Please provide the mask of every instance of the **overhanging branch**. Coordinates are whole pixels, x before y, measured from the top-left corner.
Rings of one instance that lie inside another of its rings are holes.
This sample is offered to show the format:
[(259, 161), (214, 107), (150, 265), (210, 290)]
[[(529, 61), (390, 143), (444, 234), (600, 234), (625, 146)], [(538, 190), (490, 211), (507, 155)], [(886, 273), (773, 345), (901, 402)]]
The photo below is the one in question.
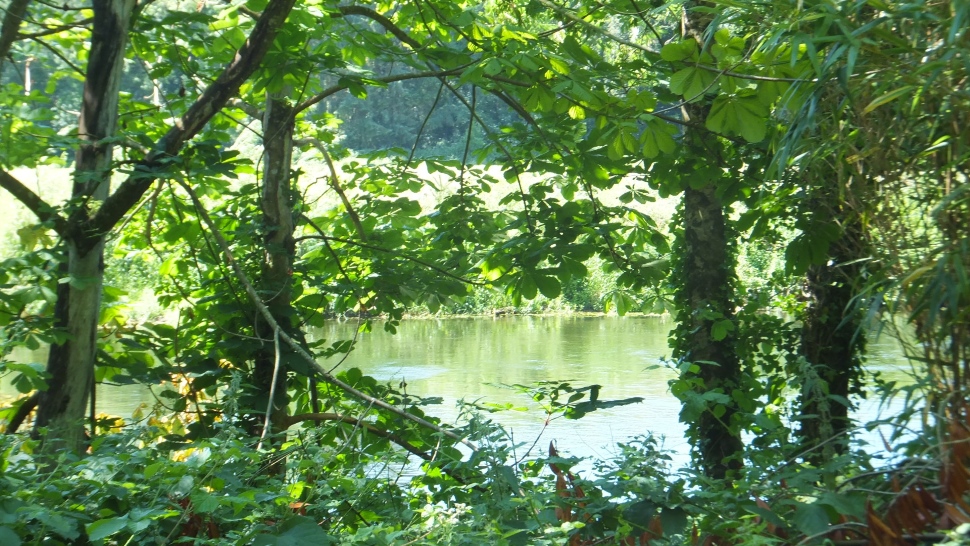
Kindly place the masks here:
[[(441, 78), (461, 74), (465, 67), (460, 67), (455, 69), (445, 70), (434, 70), (394, 75), (377, 78), (369, 78), (369, 81), (386, 84), (401, 81), (424, 78)], [(349, 85), (335, 85), (308, 99), (299, 104), (294, 107), (294, 115), (303, 111), (329, 97), (339, 92), (347, 89)]]
[(195, 136), (208, 122), (238, 91), (241, 84), (247, 80), (258, 67), (273, 41), (278, 30), (283, 25), (296, 0), (271, 0), (262, 13), (249, 37), (230, 63), (214, 82), (206, 88), (202, 95), (153, 147), (153, 151), (137, 165), (134, 171), (105, 201), (86, 227), (99, 235), (111, 230), (131, 208), (135, 206), (164, 168), (167, 161), (178, 153), (187, 141)]
[(386, 30), (407, 45), (416, 50), (421, 48), (422, 44), (410, 36), (402, 29), (392, 22), (389, 18), (378, 12), (368, 7), (353, 5), (337, 6), (338, 13), (331, 16), (336, 18), (351, 15), (358, 15), (367, 17), (378, 23)]
[(304, 215), (301, 215), (306, 222), (319, 234), (315, 236), (305, 236), (295, 239), (298, 241), (316, 239), (328, 242), (331, 241), (385, 253), (399, 257), (435, 271), (455, 280), (467, 284), (475, 286), (487, 286), (486, 283), (479, 282), (464, 278), (440, 267), (415, 257), (396, 251), (364, 242), (326, 235), (317, 224)]

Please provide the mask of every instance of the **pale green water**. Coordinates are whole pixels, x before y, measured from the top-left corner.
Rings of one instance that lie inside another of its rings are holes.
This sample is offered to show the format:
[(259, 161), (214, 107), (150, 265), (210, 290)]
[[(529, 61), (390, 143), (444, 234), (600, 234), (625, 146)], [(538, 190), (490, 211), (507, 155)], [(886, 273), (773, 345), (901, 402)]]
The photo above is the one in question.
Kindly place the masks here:
[[(373, 332), (360, 334), (357, 346), (340, 368), (357, 367), (378, 379), (397, 385), (404, 379), (410, 394), (443, 396), (444, 403), (426, 410), (450, 422), (458, 416), (457, 399), (508, 402), (533, 408), (529, 412), (507, 411), (490, 415), (508, 428), (517, 441), (532, 443), (542, 433), (541, 449), (545, 449), (549, 440), (555, 439), (561, 451), (579, 455), (609, 456), (615, 449), (615, 443), (648, 432), (667, 437), (664, 446), (679, 451), (686, 451), (682, 428), (677, 420), (679, 402), (667, 391), (667, 381), (674, 375), (666, 368), (655, 368), (669, 352), (666, 339), (673, 322), (654, 317), (501, 317), (493, 319), (435, 319), (402, 321), (396, 335), (385, 333), (377, 322)], [(643, 397), (644, 403), (593, 412), (579, 420), (554, 419), (543, 431), (547, 416), (525, 395), (493, 384), (528, 384), (546, 380), (572, 380), (573, 387), (601, 384), (600, 400)], [(356, 322), (334, 323), (314, 334), (330, 340), (349, 335)]]
[[(357, 368), (397, 387), (403, 379), (410, 394), (443, 397), (443, 404), (426, 407), (426, 412), (450, 422), (458, 417), (457, 400), (507, 402), (532, 408), (528, 412), (507, 411), (490, 415), (508, 428), (516, 441), (531, 444), (542, 433), (537, 449), (545, 449), (550, 440), (556, 440), (560, 451), (581, 456), (608, 457), (616, 451), (615, 444), (648, 432), (665, 438), (663, 446), (676, 452), (675, 462), (686, 462), (688, 448), (683, 436), (684, 427), (678, 422), (679, 402), (668, 392), (667, 383), (674, 374), (662, 366), (655, 369), (669, 353), (667, 335), (674, 322), (656, 317), (515, 317), (460, 319), (427, 319), (402, 321), (395, 336), (383, 331), (381, 322), (375, 322), (373, 332), (359, 334), (357, 347), (338, 369)], [(602, 385), (600, 400), (643, 397), (644, 403), (594, 412), (579, 420), (557, 419), (545, 426), (546, 416), (524, 395), (493, 384), (528, 384), (545, 380), (572, 380), (574, 387), (596, 384)], [(128, 417), (141, 402), (152, 404), (155, 398), (143, 387), (99, 387), (97, 411)], [(870, 342), (869, 366), (892, 379), (908, 381), (904, 372), (906, 365), (897, 343), (887, 335)], [(332, 341), (352, 337), (357, 321), (331, 322), (311, 336)], [(864, 402), (856, 417), (864, 422), (877, 417), (879, 408), (875, 401)], [(43, 361), (44, 351), (14, 355), (20, 361)], [(0, 399), (16, 394), (7, 381), (0, 381)], [(878, 436), (869, 434), (869, 441), (878, 443)], [(336, 365), (336, 359), (323, 363), (329, 367)], [(897, 410), (899, 406), (889, 406), (887, 413)]]
[[(678, 421), (679, 401), (669, 393), (667, 382), (675, 376), (661, 361), (670, 354), (666, 339), (674, 322), (660, 317), (512, 317), (402, 321), (395, 336), (384, 331), (380, 322), (375, 323), (373, 332), (359, 334), (357, 346), (340, 368), (354, 367), (396, 386), (404, 379), (410, 394), (444, 397), (444, 403), (427, 411), (452, 422), (459, 414), (457, 399), (515, 403), (533, 407), (529, 412), (505, 411), (491, 416), (511, 430), (516, 441), (531, 443), (542, 433), (538, 448), (544, 450), (550, 440), (556, 440), (560, 451), (580, 456), (608, 457), (617, 451), (615, 443), (649, 433), (664, 438), (663, 447), (675, 451), (674, 463), (687, 463), (688, 444), (684, 438), (685, 427)], [(523, 394), (493, 386), (497, 383), (528, 384), (546, 380), (573, 380), (573, 387), (601, 384), (600, 400), (644, 397), (643, 403), (593, 412), (578, 420), (556, 419), (545, 427), (545, 415)], [(882, 336), (869, 342), (869, 369), (881, 372), (884, 377), (908, 384), (907, 368), (897, 341), (888, 336)], [(357, 322), (334, 322), (313, 334), (331, 341), (352, 335)], [(880, 409), (876, 400), (863, 401), (856, 416), (862, 423), (878, 417)], [(872, 444), (882, 444), (876, 432), (862, 436)], [(898, 402), (882, 410), (887, 416), (900, 409)]]

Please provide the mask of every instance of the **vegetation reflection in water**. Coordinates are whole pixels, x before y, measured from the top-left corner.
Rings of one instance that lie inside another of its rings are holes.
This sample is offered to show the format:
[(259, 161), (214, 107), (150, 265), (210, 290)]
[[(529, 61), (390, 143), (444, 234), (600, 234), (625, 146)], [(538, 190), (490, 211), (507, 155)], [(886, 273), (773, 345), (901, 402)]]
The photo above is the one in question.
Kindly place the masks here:
[[(615, 454), (615, 444), (639, 435), (652, 434), (663, 439), (663, 447), (672, 452), (675, 466), (685, 465), (689, 460), (683, 425), (679, 421), (680, 402), (669, 392), (667, 381), (675, 376), (663, 363), (670, 351), (666, 341), (673, 322), (665, 317), (505, 316), (493, 318), (408, 319), (399, 323), (396, 335), (384, 331), (382, 321), (374, 321), (372, 331), (358, 334), (356, 349), (340, 365), (340, 369), (356, 368), (398, 388), (403, 380), (406, 392), (417, 396), (442, 397), (442, 404), (427, 408), (428, 413), (453, 423), (459, 415), (458, 401), (508, 403), (526, 411), (501, 411), (490, 416), (509, 430), (515, 441), (529, 446), (541, 435), (542, 441), (535, 445), (545, 448), (547, 441), (555, 440), (562, 451), (577, 456), (603, 459)], [(578, 420), (554, 419), (546, 425), (546, 414), (525, 395), (501, 386), (566, 379), (575, 387), (599, 384), (602, 400), (642, 397), (644, 403), (595, 411)], [(157, 402), (149, 389), (135, 385), (98, 385), (97, 412), (129, 418), (138, 406)], [(885, 334), (869, 341), (868, 369), (879, 372), (883, 378), (905, 384), (911, 381), (898, 341)], [(359, 321), (332, 321), (311, 334), (330, 342), (353, 337)], [(901, 401), (882, 409), (877, 398), (862, 401), (856, 416), (862, 424), (901, 409)], [(22, 362), (44, 362), (47, 348), (31, 352), (20, 350), (13, 357)], [(876, 447), (882, 444), (878, 429), (859, 436)], [(0, 383), (0, 397), (14, 397), (17, 391), (7, 382)]]
[[(426, 411), (451, 422), (459, 415), (458, 400), (510, 403), (529, 411), (503, 411), (491, 417), (506, 426), (517, 441), (530, 445), (542, 433), (542, 449), (548, 440), (556, 440), (561, 450), (573, 455), (603, 458), (614, 454), (615, 444), (638, 435), (651, 434), (664, 439), (663, 447), (673, 452), (675, 466), (687, 463), (689, 447), (684, 437), (684, 427), (679, 421), (680, 402), (668, 391), (668, 380), (675, 376), (663, 363), (670, 352), (666, 339), (674, 322), (662, 317), (503, 316), (492, 319), (466, 318), (402, 320), (395, 335), (384, 331), (380, 322), (375, 322), (372, 331), (359, 334), (356, 348), (339, 367), (358, 367), (365, 373), (397, 386), (404, 382), (408, 393), (420, 396), (441, 396), (443, 403)], [(545, 415), (526, 395), (499, 386), (569, 379), (574, 387), (602, 384), (601, 399), (644, 398), (643, 403), (593, 412), (578, 420), (555, 419), (545, 428)], [(898, 343), (887, 335), (870, 341), (869, 368), (897, 382), (909, 382)], [(359, 323), (353, 320), (330, 323), (312, 334), (330, 341), (351, 337)], [(863, 423), (877, 418), (880, 410), (878, 399), (863, 400), (857, 416)], [(881, 445), (878, 430), (862, 435), (863, 440)]]

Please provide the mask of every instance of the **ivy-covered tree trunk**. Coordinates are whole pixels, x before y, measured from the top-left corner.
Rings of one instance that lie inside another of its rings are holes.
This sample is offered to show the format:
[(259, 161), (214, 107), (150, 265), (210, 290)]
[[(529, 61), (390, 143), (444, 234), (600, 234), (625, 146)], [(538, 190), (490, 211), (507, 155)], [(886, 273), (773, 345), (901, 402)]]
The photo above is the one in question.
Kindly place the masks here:
[(741, 465), (738, 456), (743, 446), (733, 418), (737, 410), (733, 395), (739, 385), (740, 367), (734, 344), (733, 326), (727, 326), (733, 319), (732, 277), (735, 260), (729, 246), (729, 234), (723, 207), (712, 184), (700, 189), (687, 188), (683, 194), (684, 253), (680, 291), (687, 308), (681, 311), (681, 359), (692, 364), (696, 371), (686, 371), (685, 376), (700, 378), (700, 391), (691, 394), (702, 397), (703, 409), (691, 424), (692, 434), (704, 472), (712, 478), (723, 479), (729, 470), (739, 469)]
[(803, 318), (801, 353), (810, 368), (803, 373), (799, 433), (807, 447), (816, 448), (809, 458), (819, 463), (844, 450), (847, 444), (846, 433), (850, 425), (849, 412), (851, 408), (850, 395), (858, 389), (865, 339), (865, 335), (860, 332), (861, 316), (853, 307), (862, 271), (862, 260), (865, 256), (864, 232), (857, 214), (847, 209), (846, 205), (831, 202), (837, 193), (830, 187), (823, 198), (815, 200), (815, 213), (839, 224), (839, 237), (830, 243), (827, 263), (808, 266), (805, 284), (807, 307)]
[(63, 237), (67, 252), (66, 274), (70, 281), (59, 285), (54, 321), (55, 327), (62, 332), (64, 340), (51, 346), (47, 364), (48, 388), (40, 400), (34, 431), (49, 429), (44, 448), (49, 452), (64, 449), (77, 453), (83, 450), (84, 440), (83, 420), (93, 383), (104, 266), (103, 261), (104, 236), (85, 229), (91, 207), (107, 199), (111, 174), (112, 148), (110, 138), (114, 136), (117, 121), (119, 92), (130, 18), (135, 4), (134, 0), (95, 0), (92, 39), (79, 124), (79, 139), (83, 142), (77, 152), (70, 214)]
[[(263, 122), (264, 142), (264, 165), (261, 204), (264, 234), (263, 259), (258, 290), (267, 307), (284, 330), (291, 335), (293, 309), (291, 304), (293, 264), (295, 253), (294, 228), (294, 205), (291, 174), (294, 122), (293, 108), (283, 99), (276, 97), (267, 98)], [(257, 336), (264, 341), (256, 355), (254, 369), (254, 383), (262, 403), (259, 407), (268, 407), (271, 393), (273, 397), (270, 413), (272, 433), (283, 431), (287, 411), (287, 369), (284, 356), (293, 352), (284, 344), (274, 343), (274, 332), (264, 321), (257, 323)]]
[[(710, 173), (710, 179), (687, 184), (683, 194), (683, 260), (676, 279), (680, 309), (676, 357), (691, 365), (682, 375), (682, 380), (691, 382), (691, 389), (685, 396), (682, 418), (689, 415), (690, 433), (706, 476), (717, 479), (728, 478), (728, 471), (741, 468), (740, 454), (743, 447), (734, 418), (737, 408), (733, 395), (739, 384), (740, 364), (735, 350), (733, 316), (734, 307), (733, 284), (735, 261), (724, 205), (715, 193), (721, 171), (721, 144), (716, 136), (702, 127), (711, 107), (701, 102), (684, 106), (690, 125), (686, 130), (683, 140), (689, 158), (705, 158), (714, 164), (686, 166), (694, 172), (689, 176), (696, 177), (702, 172)], [(710, 22), (710, 13), (695, 10), (701, 2), (687, 2), (685, 6), (684, 31), (703, 48), (705, 31)]]

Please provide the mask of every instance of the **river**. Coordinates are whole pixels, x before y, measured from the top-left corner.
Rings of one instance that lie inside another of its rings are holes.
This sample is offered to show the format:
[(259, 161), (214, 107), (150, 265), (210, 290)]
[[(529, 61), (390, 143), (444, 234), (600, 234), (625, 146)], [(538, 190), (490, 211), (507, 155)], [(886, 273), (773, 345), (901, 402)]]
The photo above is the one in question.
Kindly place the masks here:
[[(490, 416), (513, 433), (515, 441), (530, 445), (542, 434), (537, 449), (545, 449), (553, 439), (561, 452), (583, 457), (608, 458), (618, 453), (616, 444), (639, 435), (654, 434), (671, 453), (675, 467), (689, 462), (689, 447), (684, 435), (685, 426), (678, 421), (680, 402), (669, 392), (667, 382), (676, 375), (664, 363), (670, 353), (667, 338), (674, 321), (663, 317), (504, 316), (492, 318), (402, 320), (395, 335), (385, 332), (378, 321), (371, 332), (359, 334), (357, 347), (341, 365), (341, 369), (356, 367), (380, 380), (398, 386), (403, 379), (410, 394), (443, 397), (442, 405), (425, 410), (450, 422), (459, 417), (458, 401), (511, 402), (518, 406), (530, 407), (530, 411), (504, 411)], [(591, 412), (579, 420), (555, 419), (546, 425), (546, 416), (526, 395), (498, 386), (568, 379), (574, 387), (601, 384), (600, 400), (643, 397), (642, 403)], [(903, 384), (912, 382), (906, 372), (909, 368), (897, 341), (885, 334), (870, 340), (868, 368)], [(864, 423), (894, 413), (902, 407), (898, 400), (881, 409), (877, 400), (864, 400), (854, 416)], [(332, 323), (313, 334), (328, 340), (340, 339), (355, 329), (356, 321)], [(862, 435), (869, 443), (882, 444), (878, 430)]]
[[(356, 348), (337, 369), (356, 367), (380, 380), (397, 386), (404, 382), (408, 393), (421, 396), (441, 396), (444, 402), (424, 409), (450, 423), (459, 417), (458, 400), (506, 403), (530, 408), (526, 411), (505, 411), (488, 415), (508, 429), (515, 441), (530, 446), (538, 437), (537, 449), (543, 449), (554, 439), (562, 452), (577, 456), (607, 458), (619, 452), (615, 444), (639, 435), (652, 434), (662, 439), (662, 446), (671, 451), (676, 466), (687, 462), (689, 449), (684, 437), (684, 426), (678, 421), (679, 403), (668, 391), (667, 383), (674, 375), (663, 363), (670, 352), (666, 340), (673, 321), (659, 317), (506, 316), (493, 318), (412, 319), (401, 322), (395, 335), (385, 332), (380, 321), (375, 322), (372, 332), (359, 333)], [(601, 384), (600, 400), (642, 397), (643, 403), (592, 412), (579, 420), (555, 419), (546, 424), (546, 415), (526, 395), (501, 386), (554, 380), (569, 380), (574, 387)], [(881, 336), (869, 342), (869, 368), (899, 382), (909, 382), (906, 363), (896, 341), (889, 336)], [(98, 391), (98, 411), (128, 417), (140, 403), (152, 404), (153, 398), (146, 388), (130, 387), (101, 387)], [(313, 338), (331, 341), (352, 337), (358, 322), (352, 321), (332, 321), (325, 327), (310, 333)], [(864, 423), (879, 417), (880, 407), (876, 400), (864, 401), (855, 417)], [(18, 361), (43, 361), (43, 352), (14, 354)], [(0, 399), (16, 393), (6, 380), (0, 386)], [(882, 409), (888, 416), (899, 409), (898, 402)], [(866, 440), (881, 444), (877, 433), (866, 434)], [(323, 363), (330, 368), (337, 364), (337, 358)]]

